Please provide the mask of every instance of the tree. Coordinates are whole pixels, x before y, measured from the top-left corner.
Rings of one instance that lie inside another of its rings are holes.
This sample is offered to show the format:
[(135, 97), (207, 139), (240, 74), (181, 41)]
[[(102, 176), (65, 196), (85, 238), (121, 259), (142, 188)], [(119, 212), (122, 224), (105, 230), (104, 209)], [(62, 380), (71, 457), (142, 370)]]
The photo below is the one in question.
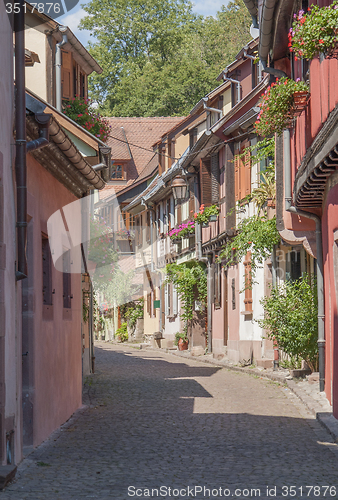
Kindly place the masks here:
[(88, 29), (97, 39), (97, 43), (89, 45), (89, 52), (98, 60), (104, 71), (101, 75), (94, 74), (90, 78), (90, 96), (98, 103), (103, 114), (115, 116), (155, 116), (186, 115), (196, 102), (215, 87), (215, 78), (225, 66), (231, 62), (238, 51), (250, 39), (249, 28), (251, 21), (249, 14), (242, 0), (233, 0), (217, 14), (216, 18), (197, 16), (192, 11), (192, 4), (187, 0), (135, 0), (115, 0), (112, 4), (107, 0), (93, 0), (83, 7), (89, 15), (82, 20), (80, 27)]

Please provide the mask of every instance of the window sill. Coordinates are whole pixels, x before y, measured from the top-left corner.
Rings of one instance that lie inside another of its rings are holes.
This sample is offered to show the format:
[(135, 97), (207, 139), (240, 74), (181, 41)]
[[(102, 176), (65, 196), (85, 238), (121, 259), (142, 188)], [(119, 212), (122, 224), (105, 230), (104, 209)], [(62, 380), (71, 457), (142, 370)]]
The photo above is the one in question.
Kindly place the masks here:
[(239, 314), (246, 316), (251, 316), (253, 315), (253, 311), (241, 311), (241, 313)]

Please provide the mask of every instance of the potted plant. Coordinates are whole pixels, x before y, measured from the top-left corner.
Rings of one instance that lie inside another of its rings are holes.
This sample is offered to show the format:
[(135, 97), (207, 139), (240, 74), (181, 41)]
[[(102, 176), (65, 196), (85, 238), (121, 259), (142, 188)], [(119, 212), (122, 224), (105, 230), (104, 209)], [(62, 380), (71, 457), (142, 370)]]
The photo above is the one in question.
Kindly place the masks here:
[(99, 115), (91, 105), (91, 101), (88, 99), (82, 99), (77, 96), (63, 103), (63, 113), (89, 132), (96, 137), (105, 142), (107, 141), (111, 128), (107, 120)]
[(332, 55), (332, 51), (335, 49), (338, 38), (338, 2), (335, 0), (331, 5), (320, 8), (318, 5), (312, 5), (306, 13), (302, 10), (295, 14), (293, 23), (288, 35), (289, 41), (289, 50), (295, 54), (295, 58), (313, 59), (317, 55), (324, 52), (328, 56)]
[(200, 207), (199, 212), (194, 214), (194, 220), (204, 227), (207, 227), (209, 222), (217, 221), (217, 218), (219, 214), (220, 209), (216, 206), (218, 205), (213, 205), (205, 207), (204, 203)]
[(178, 243), (182, 238), (185, 238), (195, 233), (195, 226), (193, 221), (188, 221), (188, 222), (180, 224), (179, 226), (170, 230), (168, 234), (170, 238), (174, 243)]
[(309, 88), (307, 84), (299, 80), (295, 81), (289, 78), (283, 77), (270, 85), (266, 90), (259, 105), (260, 109), (255, 125), (256, 133), (265, 137), (275, 133), (279, 134), (290, 125), (290, 120), (293, 118), (295, 111), (298, 111), (295, 105), (295, 94), (301, 91), (308, 93)]
[(182, 333), (178, 332), (175, 335), (175, 339), (174, 344), (179, 347), (178, 348), (179, 351), (187, 350), (188, 348), (188, 339), (186, 333)]

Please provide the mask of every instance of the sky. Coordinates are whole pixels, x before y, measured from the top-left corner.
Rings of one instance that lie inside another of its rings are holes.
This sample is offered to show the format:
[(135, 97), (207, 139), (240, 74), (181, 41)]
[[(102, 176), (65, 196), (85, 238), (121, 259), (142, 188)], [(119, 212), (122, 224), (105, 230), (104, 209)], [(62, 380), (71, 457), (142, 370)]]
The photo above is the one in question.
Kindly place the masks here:
[[(78, 5), (67, 14), (56, 19), (61, 24), (68, 26), (84, 46), (86, 46), (89, 40), (95, 40), (90, 37), (90, 32), (86, 30), (79, 30), (78, 27), (81, 18), (87, 13), (82, 9), (81, 4), (90, 2), (87, 0)], [(215, 16), (216, 12), (220, 10), (222, 5), (226, 5), (228, 2), (228, 0), (197, 0), (193, 3), (194, 5), (193, 10), (197, 13), (206, 16)]]

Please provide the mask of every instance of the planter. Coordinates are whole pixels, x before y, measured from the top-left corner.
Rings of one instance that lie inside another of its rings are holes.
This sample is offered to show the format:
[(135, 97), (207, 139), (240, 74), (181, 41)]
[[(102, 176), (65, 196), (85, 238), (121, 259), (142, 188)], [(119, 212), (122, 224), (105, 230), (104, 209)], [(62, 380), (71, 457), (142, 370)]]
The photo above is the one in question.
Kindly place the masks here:
[(209, 223), (208, 222), (206, 223), (202, 223), (202, 226), (200, 227), (205, 228), (209, 227)]
[(188, 350), (188, 341), (183, 341), (183, 340), (181, 337), (178, 342), (178, 350), (181, 351)]
[(176, 239), (171, 239), (172, 243), (175, 244), (179, 244), (181, 242), (181, 238), (174, 238)]
[(293, 94), (294, 100), (294, 108), (295, 114), (301, 113), (305, 108), (307, 105), (310, 95), (311, 94), (306, 91), (298, 91)]
[(209, 221), (211, 222), (215, 222), (217, 221), (218, 215), (214, 214), (216, 215), (212, 215), (209, 217)]

